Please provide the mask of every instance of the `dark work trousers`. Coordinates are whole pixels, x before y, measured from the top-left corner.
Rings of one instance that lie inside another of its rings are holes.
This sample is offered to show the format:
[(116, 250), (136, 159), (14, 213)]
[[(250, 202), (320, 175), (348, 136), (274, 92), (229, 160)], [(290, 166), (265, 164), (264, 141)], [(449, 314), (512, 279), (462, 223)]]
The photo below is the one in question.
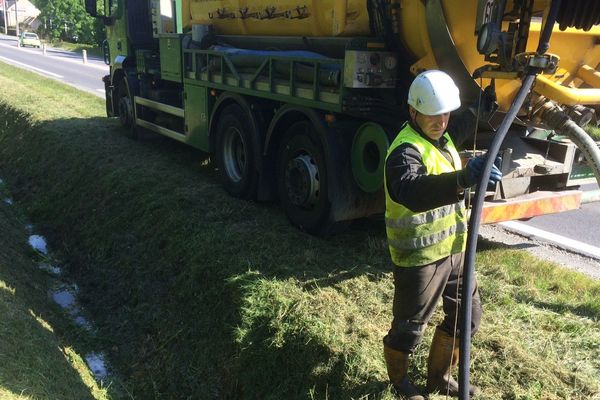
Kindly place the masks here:
[[(439, 328), (452, 336), (456, 324), (457, 336), (461, 324), (460, 319), (455, 322), (456, 312), (460, 313), (460, 302), (462, 285), (459, 279), (459, 273), (464, 260), (464, 252), (447, 257), (429, 265), (414, 267), (394, 267), (394, 277), (395, 289), (393, 307), (393, 320), (391, 328), (383, 340), (386, 345), (396, 350), (408, 353), (412, 353), (421, 340), (426, 326), (441, 296), (443, 300), (443, 308), (445, 317)], [(472, 308), (472, 335), (479, 329), (482, 310), (476, 281), (474, 285)]]

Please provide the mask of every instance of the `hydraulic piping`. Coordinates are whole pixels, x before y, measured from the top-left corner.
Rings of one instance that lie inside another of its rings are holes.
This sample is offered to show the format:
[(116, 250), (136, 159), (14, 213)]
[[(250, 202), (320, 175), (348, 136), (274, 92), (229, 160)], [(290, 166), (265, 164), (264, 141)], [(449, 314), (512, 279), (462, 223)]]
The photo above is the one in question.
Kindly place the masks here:
[(599, 184), (600, 184), (600, 149), (593, 139), (564, 112), (560, 107), (548, 101), (543, 107), (541, 111), (541, 119), (546, 125), (560, 134), (567, 135), (576, 146), (580, 149), (591, 168)]
[(555, 82), (548, 78), (541, 75), (537, 77), (536, 92), (545, 97), (550, 98), (564, 105), (595, 105), (600, 104), (600, 89), (596, 88), (575, 88), (567, 87)]
[[(460, 347), (459, 374), (459, 400), (469, 400), (470, 374), (471, 325), (472, 321), (471, 309), (472, 305), (472, 294), (474, 283), (474, 270), (477, 241), (481, 219), (481, 214), (489, 175), (501, 145), (518, 112), (530, 91), (540, 68), (526, 68), (522, 85), (495, 135), (487, 154), (486, 162), (478, 183), (469, 223), (466, 253), (465, 252), (464, 272), (462, 280), (461, 308)], [(536, 55), (542, 56), (549, 47), (549, 42), (554, 24), (557, 18), (561, 0), (553, 0), (551, 4), (539, 42)]]

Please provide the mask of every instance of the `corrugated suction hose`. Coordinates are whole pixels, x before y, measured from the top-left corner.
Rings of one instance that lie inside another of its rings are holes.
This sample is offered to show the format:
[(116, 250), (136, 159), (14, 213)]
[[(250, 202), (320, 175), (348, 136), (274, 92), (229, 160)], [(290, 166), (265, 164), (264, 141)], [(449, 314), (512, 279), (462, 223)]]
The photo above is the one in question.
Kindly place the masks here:
[(600, 23), (600, 2), (596, 0), (570, 0), (566, 1), (562, 1), (558, 12), (557, 21), (561, 30), (564, 30), (569, 27), (574, 27), (578, 29), (582, 29), (586, 31), (590, 30), (593, 25)]
[(541, 114), (541, 120), (556, 132), (567, 136), (573, 141), (583, 154), (588, 163), (592, 169), (597, 181), (600, 186), (600, 149), (594, 140), (579, 126), (558, 106), (549, 102), (545, 104)]

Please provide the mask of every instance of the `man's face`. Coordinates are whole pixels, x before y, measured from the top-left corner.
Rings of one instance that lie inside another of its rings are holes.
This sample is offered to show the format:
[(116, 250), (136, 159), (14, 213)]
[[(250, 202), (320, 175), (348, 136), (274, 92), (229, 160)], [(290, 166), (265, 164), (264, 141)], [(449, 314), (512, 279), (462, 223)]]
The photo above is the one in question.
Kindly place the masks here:
[(412, 119), (429, 138), (436, 141), (440, 139), (445, 132), (449, 122), (450, 113), (446, 113), (438, 115), (433, 115), (431, 116), (422, 114), (416, 111), (414, 108), (410, 107), (410, 114)]

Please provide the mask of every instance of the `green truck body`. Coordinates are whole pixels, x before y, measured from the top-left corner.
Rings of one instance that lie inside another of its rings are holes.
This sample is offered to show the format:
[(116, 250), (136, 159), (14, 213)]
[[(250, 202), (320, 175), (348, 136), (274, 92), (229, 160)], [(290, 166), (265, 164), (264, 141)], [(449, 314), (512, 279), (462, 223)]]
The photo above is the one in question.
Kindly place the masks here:
[[(192, 26), (192, 31), (183, 32), (180, 13), (174, 12), (172, 32), (161, 32), (156, 18), (159, 0), (105, 0), (103, 17), (107, 30), (105, 58), (110, 65), (110, 74), (104, 78), (108, 116), (118, 116), (134, 137), (147, 130), (161, 134), (211, 154), (224, 187), (231, 195), (245, 199), (278, 200), (292, 223), (307, 232), (319, 234), (332, 232), (350, 220), (384, 212), (383, 173), (387, 149), (406, 117), (406, 91), (412, 77), (409, 67), (414, 60), (397, 44), (375, 37), (317, 37), (218, 35), (207, 26)], [(545, 185), (554, 189), (567, 185), (575, 153), (572, 145), (545, 141), (543, 145), (560, 156), (558, 162), (565, 166), (556, 174), (556, 180), (537, 183), (538, 177), (513, 174), (515, 179), (498, 186), (492, 196), (496, 200), (506, 192), (516, 196), (527, 193), (530, 187), (543, 190)], [(98, 16), (95, 0), (86, 0), (86, 8), (90, 14)], [(531, 149), (537, 153), (550, 151), (534, 149), (534, 145), (517, 144), (524, 155)], [(170, 2), (171, 10), (181, 10), (181, 0)], [(505, 169), (510, 165), (512, 150), (506, 152)], [(520, 218), (515, 214), (505, 219)], [(230, 18), (224, 12), (219, 17)]]

